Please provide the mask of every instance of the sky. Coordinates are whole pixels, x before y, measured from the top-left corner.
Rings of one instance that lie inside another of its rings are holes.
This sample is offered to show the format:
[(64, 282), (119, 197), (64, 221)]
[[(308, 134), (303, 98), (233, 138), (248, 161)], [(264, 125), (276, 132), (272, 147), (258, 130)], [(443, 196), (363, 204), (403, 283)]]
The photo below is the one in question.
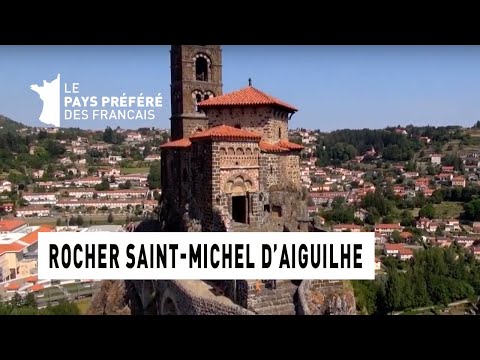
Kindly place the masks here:
[[(290, 128), (300, 127), (325, 131), (347, 128), (381, 128), (399, 125), (455, 125), (472, 126), (480, 117), (480, 46), (297, 46), (223, 45), (223, 93), (246, 87), (250, 77), (254, 87), (291, 104), (300, 110), (290, 119)], [(16, 121), (33, 126), (46, 126), (38, 120), (43, 108), (38, 94), (30, 89), (30, 85), (53, 80), (59, 72), (62, 82), (79, 83), (80, 95), (99, 96), (137, 96), (141, 93), (146, 96), (163, 95), (163, 107), (156, 110), (154, 120), (62, 120), (62, 127), (73, 127), (103, 129), (107, 126), (127, 128), (154, 127), (166, 128), (170, 126), (170, 67), (169, 46), (0, 46), (0, 113)]]

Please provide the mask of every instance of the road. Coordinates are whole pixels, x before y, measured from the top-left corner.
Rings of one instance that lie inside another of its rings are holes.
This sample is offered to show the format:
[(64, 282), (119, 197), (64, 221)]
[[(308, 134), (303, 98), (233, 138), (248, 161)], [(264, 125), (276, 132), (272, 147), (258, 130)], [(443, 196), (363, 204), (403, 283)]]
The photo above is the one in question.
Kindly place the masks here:
[[(30, 217), (22, 218), (30, 225), (52, 224), (56, 224), (58, 218), (62, 219), (61, 220), (61, 225), (63, 226), (67, 225), (67, 219), (71, 217), (77, 217), (78, 214), (59, 214), (54, 216), (48, 217)], [(88, 225), (91, 219), (94, 222), (107, 222), (109, 214), (108, 213), (104, 214), (82, 214), (81, 216), (84, 222), (84, 225)], [(126, 223), (127, 215), (130, 219), (135, 215), (131, 214), (117, 214), (113, 213), (114, 224), (119, 222)]]
[[(454, 307), (459, 305), (466, 304), (470, 302), (470, 300), (466, 299), (462, 300), (461, 300), (454, 302), (453, 302), (447, 305), (447, 307)], [(431, 309), (436, 306), (426, 306), (428, 307), (417, 308), (410, 311), (414, 312), (418, 312), (425, 311)], [(406, 311), (400, 311), (396, 312), (393, 312), (392, 315), (400, 315), (404, 313)]]

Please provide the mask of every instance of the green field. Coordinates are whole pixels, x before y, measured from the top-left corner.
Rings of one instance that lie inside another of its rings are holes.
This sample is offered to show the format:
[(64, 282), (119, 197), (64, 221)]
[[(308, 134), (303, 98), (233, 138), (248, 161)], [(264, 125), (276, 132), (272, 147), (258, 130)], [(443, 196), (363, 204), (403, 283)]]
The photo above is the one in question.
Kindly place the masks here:
[(131, 174), (148, 174), (150, 169), (147, 167), (143, 167), (139, 168), (121, 168), (120, 171), (122, 175)]
[(462, 203), (454, 202), (442, 202), (444, 203), (434, 205), (435, 209), (435, 214), (437, 218), (445, 219), (450, 218), (459, 218), (460, 214), (463, 212), (463, 208)]

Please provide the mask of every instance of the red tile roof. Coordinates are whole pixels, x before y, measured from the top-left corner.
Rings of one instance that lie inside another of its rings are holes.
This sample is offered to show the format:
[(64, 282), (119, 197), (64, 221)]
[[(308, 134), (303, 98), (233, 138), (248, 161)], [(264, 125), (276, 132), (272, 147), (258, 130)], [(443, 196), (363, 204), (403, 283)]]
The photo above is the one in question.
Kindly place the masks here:
[(16, 283), (12, 283), (8, 284), (5, 288), (7, 291), (14, 291), (19, 289), (20, 288), (20, 284)]
[(26, 282), (36, 283), (38, 280), (38, 276), (36, 275), (32, 276), (30, 276), (25, 279)]
[(278, 145), (271, 144), (265, 141), (261, 140), (259, 144), (260, 151), (261, 150), (265, 152), (275, 153), (288, 151), (288, 149), (277, 146)]
[(0, 255), (1, 255), (8, 252), (18, 252), (24, 249), (25, 247), (26, 246), (13, 242), (15, 243), (7, 244), (0, 244)]
[(384, 246), (385, 250), (395, 250), (399, 251), (405, 248), (404, 244), (402, 243), (385, 243)]
[(406, 248), (402, 248), (404, 249), (399, 249), (399, 255), (404, 255), (409, 256), (414, 254), (412, 249)]
[(26, 224), (26, 222), (22, 220), (1, 220), (0, 223), (0, 231), (9, 232), (10, 232)]
[(178, 140), (168, 142), (160, 146), (160, 148), (187, 148), (191, 146), (191, 143), (189, 139), (187, 138), (183, 138)]
[(20, 239), (20, 241), (24, 242), (30, 245), (36, 243), (38, 240), (38, 233), (41, 232), (52, 232), (52, 229), (48, 227), (44, 226), (41, 226), (40, 228), (28, 234)]
[(197, 105), (201, 108), (211, 107), (238, 106), (246, 106), (265, 105), (278, 106), (294, 112), (299, 110), (294, 107), (251, 86), (249, 86), (242, 89), (206, 100), (202, 101)]
[(305, 147), (302, 146), (284, 139), (280, 140), (276, 143), (277, 146), (290, 150), (301, 150)]
[(194, 134), (190, 137), (190, 140), (199, 140), (203, 139), (220, 140), (244, 140), (261, 141), (261, 135), (253, 132), (225, 125), (220, 125), (208, 129), (204, 131), (199, 131)]
[(44, 289), (44, 286), (40, 284), (37, 284), (33, 285), (30, 289), (30, 291), (35, 292), (36, 292), (40, 291)]

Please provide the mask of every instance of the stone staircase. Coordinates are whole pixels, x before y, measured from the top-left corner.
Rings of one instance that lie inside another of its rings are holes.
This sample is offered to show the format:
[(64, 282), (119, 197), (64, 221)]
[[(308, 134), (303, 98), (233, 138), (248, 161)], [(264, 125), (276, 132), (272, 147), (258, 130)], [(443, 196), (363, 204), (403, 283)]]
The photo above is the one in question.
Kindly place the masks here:
[(294, 296), (297, 290), (297, 286), (288, 280), (277, 280), (277, 289), (270, 289), (269, 287), (262, 283), (260, 287), (260, 291), (251, 294), (252, 298), (252, 310), (260, 315), (295, 315), (296, 313), (294, 300)]

